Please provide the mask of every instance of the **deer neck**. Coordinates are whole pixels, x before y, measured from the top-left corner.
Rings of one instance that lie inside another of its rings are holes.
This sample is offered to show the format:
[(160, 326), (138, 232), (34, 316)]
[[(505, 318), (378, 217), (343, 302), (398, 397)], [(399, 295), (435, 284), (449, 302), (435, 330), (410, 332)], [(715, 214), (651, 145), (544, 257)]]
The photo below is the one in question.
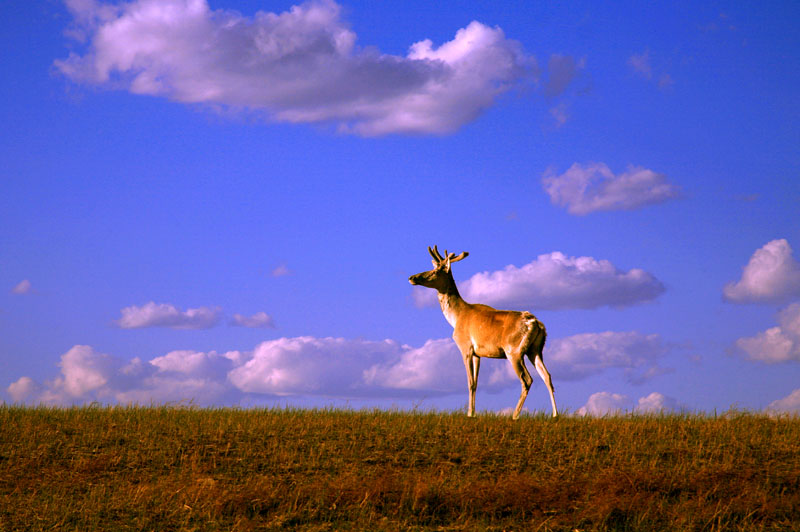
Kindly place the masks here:
[(438, 291), (438, 298), (444, 316), (450, 325), (455, 329), (459, 314), (465, 304), (459, 293), (451, 273), (448, 282), (443, 291)]

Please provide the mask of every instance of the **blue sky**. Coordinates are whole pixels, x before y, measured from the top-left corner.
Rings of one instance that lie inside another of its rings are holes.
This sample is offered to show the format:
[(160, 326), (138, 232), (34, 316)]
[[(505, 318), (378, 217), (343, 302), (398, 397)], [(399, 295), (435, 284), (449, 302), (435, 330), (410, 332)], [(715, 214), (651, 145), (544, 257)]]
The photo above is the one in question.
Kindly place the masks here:
[[(797, 412), (800, 407), (800, 37), (795, 30), (800, 11), (796, 2), (742, 3), (458, 3), (286, 2), (172, 0), (120, 3), (42, 0), (0, 6), (3, 75), (0, 92), (0, 179), (0, 393), (6, 402), (65, 404), (193, 402), (197, 404), (465, 408), (467, 375), (433, 295), (408, 285), (407, 277), (430, 267), (427, 245), (471, 254), (452, 268), (465, 300), (534, 312), (549, 330), (544, 360), (553, 376), (559, 408), (575, 412), (670, 409), (724, 411), (731, 407)], [(483, 363), (476, 407), (497, 412), (515, 406), (519, 385), (503, 360)], [(549, 409), (546, 388), (537, 380), (525, 406), (533, 411)]]

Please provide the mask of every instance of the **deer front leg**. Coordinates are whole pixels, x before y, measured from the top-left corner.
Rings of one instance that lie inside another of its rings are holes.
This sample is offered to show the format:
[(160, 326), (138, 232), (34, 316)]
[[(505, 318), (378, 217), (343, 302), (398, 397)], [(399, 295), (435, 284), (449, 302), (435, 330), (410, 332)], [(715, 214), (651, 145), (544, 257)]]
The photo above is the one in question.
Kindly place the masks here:
[(473, 376), (472, 382), (470, 386), (470, 406), (469, 408), (473, 416), (475, 415), (475, 405), (476, 393), (478, 382), (478, 377), (480, 366), (480, 358), (474, 354), (471, 358), (471, 368)]
[(475, 355), (471, 346), (463, 356), (468, 379), (468, 389), (469, 393), (468, 412), (468, 417), (475, 417), (475, 400), (480, 362), (479, 358)]

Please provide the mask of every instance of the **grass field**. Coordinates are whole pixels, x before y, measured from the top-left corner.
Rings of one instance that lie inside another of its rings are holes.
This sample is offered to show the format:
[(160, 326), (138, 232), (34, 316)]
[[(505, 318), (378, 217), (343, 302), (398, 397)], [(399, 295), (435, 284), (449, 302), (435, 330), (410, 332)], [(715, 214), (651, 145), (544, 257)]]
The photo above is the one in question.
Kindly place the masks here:
[(0, 406), (0, 530), (425, 530), (800, 530), (800, 418), (772, 418), (741, 413), (722, 416), (626, 416), (599, 418), (525, 416), (515, 423), (506, 417), (484, 415), (472, 420), (459, 413), (432, 413), (112, 407), (56, 409)]

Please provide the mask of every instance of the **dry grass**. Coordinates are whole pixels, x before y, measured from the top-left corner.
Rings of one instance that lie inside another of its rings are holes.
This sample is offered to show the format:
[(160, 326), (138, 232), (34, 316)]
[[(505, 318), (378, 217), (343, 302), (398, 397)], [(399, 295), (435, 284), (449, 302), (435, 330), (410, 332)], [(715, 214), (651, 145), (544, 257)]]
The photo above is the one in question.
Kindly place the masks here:
[(601, 419), (524, 417), (517, 421), (489, 415), (470, 420), (462, 414), (330, 411), (96, 407), (59, 409), (0, 406), (0, 530), (402, 530), (790, 530), (800, 528), (800, 419), (738, 414), (723, 416), (627, 416)]

